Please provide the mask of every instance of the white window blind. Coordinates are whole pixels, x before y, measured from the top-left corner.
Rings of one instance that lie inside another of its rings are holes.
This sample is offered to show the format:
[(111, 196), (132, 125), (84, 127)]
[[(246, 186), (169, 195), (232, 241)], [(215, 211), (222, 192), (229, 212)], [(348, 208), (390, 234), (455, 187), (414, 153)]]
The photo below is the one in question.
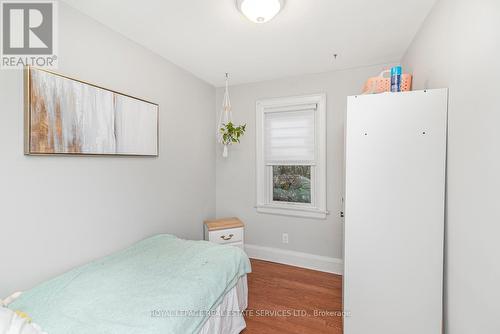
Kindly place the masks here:
[(279, 110), (266, 111), (264, 119), (264, 137), (265, 157), (266, 163), (312, 163), (316, 159), (315, 154), (315, 113), (317, 106), (315, 103), (310, 105), (300, 106)]

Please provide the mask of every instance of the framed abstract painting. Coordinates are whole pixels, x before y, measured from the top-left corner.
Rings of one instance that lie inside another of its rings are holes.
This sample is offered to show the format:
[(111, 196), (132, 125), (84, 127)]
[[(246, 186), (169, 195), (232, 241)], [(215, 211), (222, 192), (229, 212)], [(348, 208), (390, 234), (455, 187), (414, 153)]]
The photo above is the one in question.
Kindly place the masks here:
[(82, 155), (159, 156), (159, 106), (151, 102), (120, 93), (49, 71), (31, 67), (25, 69), (25, 155)]

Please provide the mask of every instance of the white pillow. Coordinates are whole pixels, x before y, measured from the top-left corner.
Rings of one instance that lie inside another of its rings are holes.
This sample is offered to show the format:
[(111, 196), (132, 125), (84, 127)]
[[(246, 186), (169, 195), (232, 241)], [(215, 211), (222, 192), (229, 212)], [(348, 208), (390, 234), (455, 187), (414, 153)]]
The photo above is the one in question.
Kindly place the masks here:
[[(21, 292), (15, 292), (13, 294), (2, 301), (1, 299), (0, 302), (0, 306), (7, 306), (15, 300), (23, 293)], [(0, 332), (0, 334), (4, 334), (2, 333)]]
[(38, 325), (31, 323), (26, 319), (19, 316), (13, 311), (9, 309), (4, 307), (0, 307), (0, 334), (48, 334), (42, 331)]

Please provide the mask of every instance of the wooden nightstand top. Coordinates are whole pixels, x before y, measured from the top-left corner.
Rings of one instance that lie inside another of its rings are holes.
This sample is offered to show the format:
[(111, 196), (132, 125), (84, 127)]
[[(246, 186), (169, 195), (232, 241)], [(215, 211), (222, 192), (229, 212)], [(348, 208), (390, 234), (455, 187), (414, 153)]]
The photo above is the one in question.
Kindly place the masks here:
[(239, 228), (244, 227), (244, 225), (242, 221), (235, 217), (230, 217), (232, 218), (226, 218), (211, 220), (207, 220), (203, 223), (207, 226), (208, 231), (223, 230), (221, 229)]

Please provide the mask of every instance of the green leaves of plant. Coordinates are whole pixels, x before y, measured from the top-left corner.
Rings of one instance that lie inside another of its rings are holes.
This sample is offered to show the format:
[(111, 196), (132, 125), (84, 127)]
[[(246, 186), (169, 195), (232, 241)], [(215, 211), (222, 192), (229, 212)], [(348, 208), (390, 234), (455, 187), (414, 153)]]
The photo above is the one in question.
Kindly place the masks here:
[(240, 143), (240, 137), (243, 136), (246, 130), (246, 124), (245, 124), (235, 127), (233, 123), (231, 122), (226, 123), (228, 124), (222, 124), (224, 125), (220, 128), (220, 132), (222, 135), (222, 140), (224, 145), (226, 145), (236, 143)]

